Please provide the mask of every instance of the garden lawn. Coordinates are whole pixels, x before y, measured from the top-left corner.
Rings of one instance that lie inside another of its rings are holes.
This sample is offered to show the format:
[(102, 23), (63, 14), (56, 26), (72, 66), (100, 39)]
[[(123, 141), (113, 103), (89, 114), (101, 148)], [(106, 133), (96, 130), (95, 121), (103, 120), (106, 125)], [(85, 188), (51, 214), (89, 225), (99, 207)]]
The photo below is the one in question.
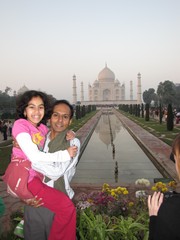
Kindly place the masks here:
[(145, 121), (145, 118), (139, 117), (134, 116), (136, 115), (132, 115), (128, 113), (121, 111), (120, 112), (131, 120), (133, 121), (144, 129), (146, 130), (163, 141), (164, 142), (171, 146), (173, 141), (174, 140), (178, 133), (180, 133), (180, 125), (174, 125), (174, 129), (172, 131), (168, 131), (166, 122), (162, 122), (161, 125), (158, 120), (151, 118), (150, 117), (149, 121)]
[(0, 144), (0, 176), (3, 175), (6, 169), (8, 164), (9, 164), (10, 160), (11, 153), (12, 147), (12, 140), (7, 140), (7, 141)]

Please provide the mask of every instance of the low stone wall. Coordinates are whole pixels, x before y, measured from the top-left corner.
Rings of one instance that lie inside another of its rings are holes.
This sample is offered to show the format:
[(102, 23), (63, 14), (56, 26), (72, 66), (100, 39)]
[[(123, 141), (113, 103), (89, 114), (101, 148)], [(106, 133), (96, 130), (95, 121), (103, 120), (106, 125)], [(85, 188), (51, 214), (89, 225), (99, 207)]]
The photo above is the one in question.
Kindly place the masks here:
[(101, 109), (100, 111), (99, 111), (86, 123), (76, 132), (76, 137), (80, 140), (81, 144), (80, 154), (79, 159), (87, 145), (90, 138), (100, 118), (102, 113)]

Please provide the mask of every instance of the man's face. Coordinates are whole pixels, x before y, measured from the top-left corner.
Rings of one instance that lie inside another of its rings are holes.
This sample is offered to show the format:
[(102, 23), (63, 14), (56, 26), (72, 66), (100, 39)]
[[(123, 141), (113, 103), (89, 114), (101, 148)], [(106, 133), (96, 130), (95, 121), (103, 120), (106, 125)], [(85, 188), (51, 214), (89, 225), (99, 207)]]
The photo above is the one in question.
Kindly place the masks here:
[(71, 123), (70, 115), (71, 115), (70, 109), (67, 105), (62, 103), (63, 104), (59, 104), (54, 107), (52, 115), (50, 119), (50, 121), (51, 131), (55, 133), (53, 134), (57, 134), (63, 131), (68, 128), (68, 127)]

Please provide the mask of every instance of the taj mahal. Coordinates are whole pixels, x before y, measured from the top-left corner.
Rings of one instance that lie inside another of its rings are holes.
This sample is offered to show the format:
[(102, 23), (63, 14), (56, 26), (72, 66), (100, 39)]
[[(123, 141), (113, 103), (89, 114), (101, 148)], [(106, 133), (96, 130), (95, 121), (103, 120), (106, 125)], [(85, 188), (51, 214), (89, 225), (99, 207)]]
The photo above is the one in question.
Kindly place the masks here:
[[(130, 90), (129, 99), (126, 98), (125, 90), (125, 83), (121, 84), (119, 80), (115, 78), (115, 74), (114, 73), (111, 69), (107, 67), (107, 63), (104, 68), (100, 71), (97, 78), (93, 83), (88, 85), (88, 101), (84, 100), (84, 89), (83, 82), (81, 82), (80, 93), (80, 103), (83, 105), (93, 104), (97, 105), (114, 104), (140, 104), (142, 103), (141, 84), (141, 75), (139, 72), (137, 75), (137, 99), (133, 99), (133, 83), (134, 82), (130, 81)], [(77, 92), (76, 81), (76, 77), (77, 76), (73, 75), (73, 104), (77, 104)]]
[[(89, 99), (85, 100), (84, 95), (84, 84), (85, 83), (81, 82), (80, 87), (80, 99), (77, 99), (77, 90), (76, 75), (73, 75), (72, 92), (72, 104), (76, 105), (77, 103), (83, 105), (104, 105), (135, 104), (141, 104), (142, 102), (141, 83), (141, 74), (139, 73), (137, 74), (136, 87), (137, 85), (136, 92), (135, 90), (136, 94), (135, 100), (133, 96), (133, 90), (134, 92), (133, 86), (134, 82), (132, 81), (129, 82), (129, 87), (130, 91), (129, 92), (128, 97), (126, 97), (126, 87), (125, 83), (121, 83), (115, 76), (114, 72), (105, 64), (105, 66), (99, 73), (96, 80), (91, 84), (87, 85), (88, 91), (88, 98)], [(20, 94), (30, 89), (28, 89), (25, 85), (19, 89), (17, 93), (18, 94)]]

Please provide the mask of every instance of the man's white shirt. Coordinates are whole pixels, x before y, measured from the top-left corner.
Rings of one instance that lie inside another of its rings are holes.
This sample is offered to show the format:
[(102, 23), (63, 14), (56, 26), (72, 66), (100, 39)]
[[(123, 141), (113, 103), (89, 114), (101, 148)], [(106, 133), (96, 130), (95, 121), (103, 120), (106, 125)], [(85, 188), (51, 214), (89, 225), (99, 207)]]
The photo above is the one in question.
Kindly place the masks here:
[[(41, 162), (32, 163), (32, 168), (37, 171), (41, 173), (51, 179), (50, 181), (45, 184), (49, 185), (47, 186), (54, 187), (54, 181), (56, 181), (59, 177), (64, 176), (65, 188), (68, 195), (71, 199), (72, 199), (74, 195), (74, 191), (73, 190), (70, 186), (70, 182), (75, 173), (76, 169), (76, 166), (78, 162), (78, 160), (80, 149), (80, 143), (79, 139), (75, 138), (72, 140), (70, 140), (70, 146), (74, 146), (74, 145), (78, 147), (78, 150), (76, 156), (69, 161), (63, 162), (55, 162), (51, 163)], [(50, 141), (50, 131), (47, 135), (45, 144), (44, 149), (43, 151), (47, 153), (48, 153), (49, 150), (48, 145)]]

